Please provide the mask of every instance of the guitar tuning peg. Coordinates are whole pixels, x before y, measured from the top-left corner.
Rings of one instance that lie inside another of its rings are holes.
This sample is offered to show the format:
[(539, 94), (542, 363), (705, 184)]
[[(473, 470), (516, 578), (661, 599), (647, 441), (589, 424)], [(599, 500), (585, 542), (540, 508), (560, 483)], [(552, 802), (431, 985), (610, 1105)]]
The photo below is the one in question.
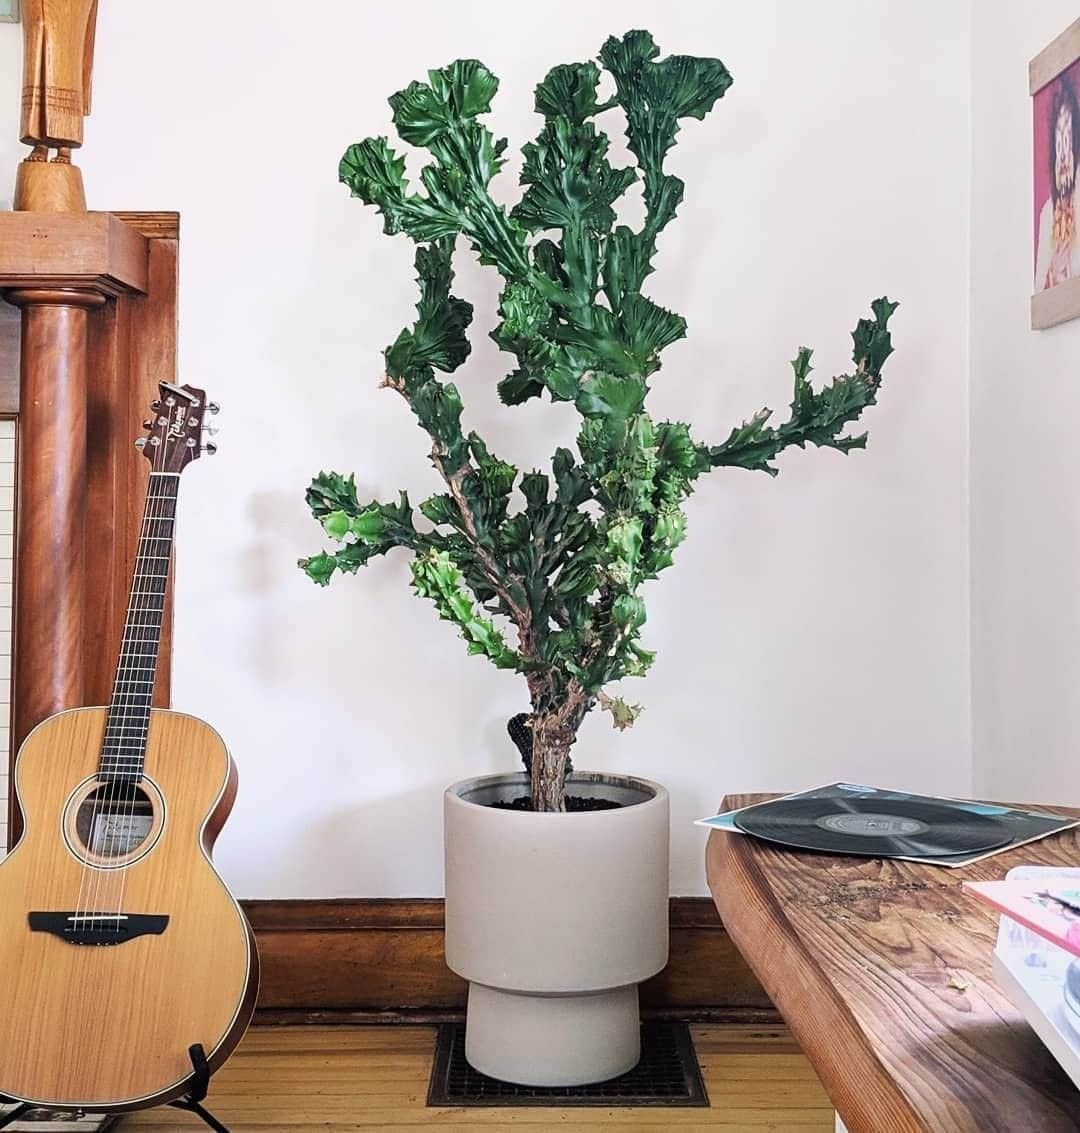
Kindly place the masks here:
[(145, 448), (147, 442), (147, 438), (139, 437), (134, 442), (134, 447), (140, 451)]
[(153, 422), (151, 419), (147, 419), (142, 422), (143, 427), (148, 429), (153, 426)]
[(207, 410), (210, 414), (215, 415), (220, 412), (220, 404), (213, 401), (208, 401), (206, 406)]
[(151, 409), (156, 412), (161, 409), (161, 400), (155, 400), (151, 402)]
[(212, 442), (207, 442), (202, 449), (203, 452), (209, 455), (214, 455), (217, 451), (217, 445)]
[(203, 425), (203, 433), (213, 436), (218, 434), (220, 430), (217, 426)]

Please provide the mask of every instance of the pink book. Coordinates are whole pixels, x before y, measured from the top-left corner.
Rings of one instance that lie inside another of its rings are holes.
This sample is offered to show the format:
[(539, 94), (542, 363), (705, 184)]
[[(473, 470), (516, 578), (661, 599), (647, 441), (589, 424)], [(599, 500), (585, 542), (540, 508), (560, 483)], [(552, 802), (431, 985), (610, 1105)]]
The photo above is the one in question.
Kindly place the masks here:
[(1067, 883), (1060, 879), (1055, 882), (1048, 878), (1040, 880), (977, 882), (964, 882), (963, 887), (979, 900), (992, 906), (1011, 919), (1074, 955), (1080, 956), (1080, 882)]

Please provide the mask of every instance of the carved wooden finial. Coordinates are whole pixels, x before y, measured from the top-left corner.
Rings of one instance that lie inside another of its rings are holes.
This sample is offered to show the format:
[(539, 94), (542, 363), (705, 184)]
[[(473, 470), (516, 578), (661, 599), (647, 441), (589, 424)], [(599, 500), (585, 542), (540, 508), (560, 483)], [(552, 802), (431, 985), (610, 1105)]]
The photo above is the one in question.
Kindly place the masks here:
[[(14, 208), (23, 211), (86, 211), (86, 205), (81, 172), (71, 161), (71, 150), (83, 144), (83, 118), (89, 113), (97, 7), (97, 0), (23, 0), (24, 64), (20, 139), (34, 150), (20, 165), (17, 174)], [(49, 148), (58, 150), (56, 156), (47, 161)]]

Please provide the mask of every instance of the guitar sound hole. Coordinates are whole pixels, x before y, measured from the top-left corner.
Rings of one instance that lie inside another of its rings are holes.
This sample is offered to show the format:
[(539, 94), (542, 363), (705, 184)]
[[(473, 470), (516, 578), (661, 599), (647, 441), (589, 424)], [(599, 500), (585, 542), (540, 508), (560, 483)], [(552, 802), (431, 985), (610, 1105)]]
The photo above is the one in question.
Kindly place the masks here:
[(150, 834), (154, 823), (154, 808), (151, 799), (141, 787), (130, 784), (104, 783), (97, 787), (86, 796), (79, 806), (75, 818), (75, 828), (79, 840), (89, 853), (100, 859), (122, 858), (134, 853), (146, 840)]

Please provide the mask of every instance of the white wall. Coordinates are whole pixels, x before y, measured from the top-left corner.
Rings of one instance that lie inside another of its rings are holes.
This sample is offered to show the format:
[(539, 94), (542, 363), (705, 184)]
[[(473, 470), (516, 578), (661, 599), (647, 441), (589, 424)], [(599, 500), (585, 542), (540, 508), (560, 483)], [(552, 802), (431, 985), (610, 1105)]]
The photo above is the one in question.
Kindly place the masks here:
[[(967, 2), (681, 2), (415, 3), (408, 11), (344, 2), (196, 2), (182, 9), (136, 0), (108, 0), (100, 19), (94, 107), (82, 160), (91, 208), (178, 208), (182, 213), (181, 375), (222, 399), (220, 454), (185, 476), (177, 607), (175, 704), (218, 725), (241, 763), (241, 794), (217, 857), (242, 896), (423, 895), (441, 892), (441, 787), (459, 777), (514, 767), (503, 723), (526, 704), (521, 680), (467, 657), (452, 630), (408, 591), (406, 561), (394, 557), (320, 592), (296, 571), (294, 559), (320, 548), (320, 533), (302, 506), (305, 483), (321, 467), (356, 472), (364, 490), (383, 497), (404, 486), (418, 499), (435, 486), (421, 434), (396, 396), (376, 389), (382, 348), (412, 316), (411, 244), (381, 235), (379, 222), (335, 182), (337, 160), (347, 142), (390, 129), (386, 95), (459, 55), (481, 57), (504, 81), (491, 122), (517, 146), (537, 131), (530, 92), (550, 64), (591, 56), (608, 33), (648, 25), (665, 51), (720, 55), (737, 81), (708, 121), (688, 124), (672, 163), (689, 185), (680, 217), (664, 237), (653, 295), (689, 318), (690, 338), (672, 348), (656, 385), (657, 411), (693, 420), (698, 436), (715, 441), (764, 403), (782, 410), (790, 398), (790, 359), (801, 342), (818, 346), (819, 376), (847, 364), (853, 323), (882, 291), (904, 302), (894, 321), (896, 345), (866, 454), (788, 453), (779, 480), (732, 470), (706, 481), (690, 506), (691, 532), (675, 567), (650, 593), (649, 643), (660, 650), (652, 675), (623, 689), (648, 707), (634, 731), (618, 736), (600, 716), (587, 721), (575, 756), (581, 765), (653, 775), (672, 789), (674, 893), (703, 893), (703, 831), (690, 825), (730, 791), (794, 789), (837, 778), (947, 792), (970, 790), (967, 479), (969, 13)], [(494, 280), (462, 259), (461, 290), (480, 307), (473, 357), (459, 376), (469, 419), (501, 454), (529, 467), (570, 436), (574, 414), (560, 406), (499, 407), (493, 386), (509, 364), (483, 335), (493, 321)], [(15, 100), (0, 104), (0, 139), (14, 136)], [(0, 51), (11, 60), (16, 29), (1, 28)], [(13, 169), (15, 147), (5, 140), (0, 169)]]
[(1040, 333), (1029, 330), (1029, 298), (1032, 288), (1031, 118), (1027, 62), (1077, 17), (1076, 5), (1065, 0), (1042, 0), (1038, 5), (976, 4), (973, 28), (972, 341), (972, 506), (974, 747), (977, 791), (986, 796), (1067, 804), (1080, 803), (1080, 554), (1080, 515), (1076, 494), (1076, 423), (1080, 416), (1080, 323), (1074, 321)]

